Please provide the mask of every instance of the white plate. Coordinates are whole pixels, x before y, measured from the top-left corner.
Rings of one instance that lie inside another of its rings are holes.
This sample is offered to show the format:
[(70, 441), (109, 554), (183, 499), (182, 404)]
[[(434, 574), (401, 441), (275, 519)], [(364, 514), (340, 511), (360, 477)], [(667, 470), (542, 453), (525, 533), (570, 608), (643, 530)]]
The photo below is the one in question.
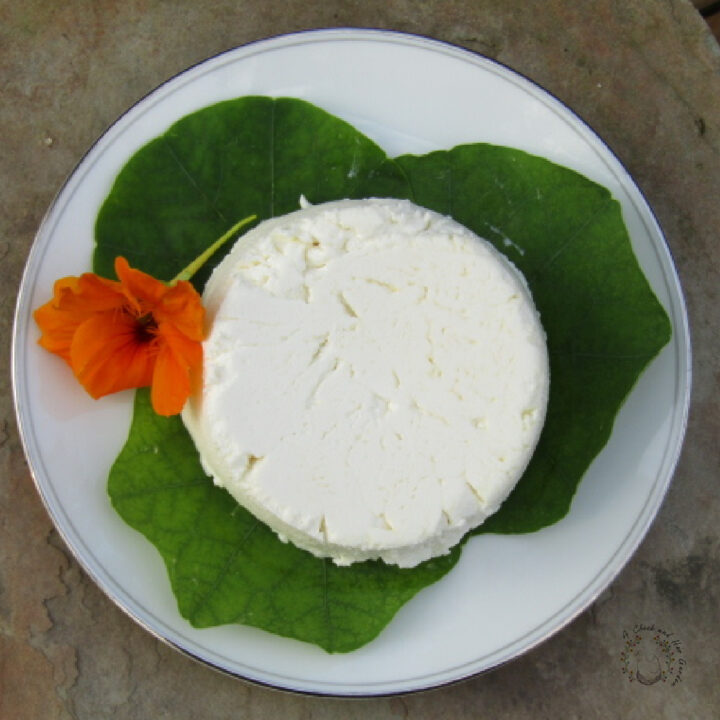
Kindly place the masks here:
[[(493, 61), (434, 40), (380, 31), (328, 30), (277, 37), (232, 50), (192, 68), (155, 90), (118, 120), (86, 155), (61, 191), (44, 220), (29, 257), (17, 307), (13, 349), (14, 390), (19, 424), (34, 479), (58, 530), (88, 573), (119, 606), (154, 634), (199, 660), (252, 681), (304, 692), (344, 695), (378, 695), (433, 687), (481, 672), (511, 659), (547, 638), (581, 612), (612, 580), (637, 547), (657, 511), (670, 480), (684, 435), (689, 394), (690, 347), (685, 307), (678, 279), (662, 233), (636, 185), (602, 141), (566, 107), (535, 85)], [(49, 298), (54, 279), (90, 269), (95, 215), (119, 170), (135, 150), (187, 113), (220, 100), (251, 94), (303, 97), (352, 123), (392, 155), (451, 147), (459, 143), (485, 141), (521, 148), (573, 168), (608, 187), (621, 204), (639, 262), (673, 322), (674, 336), (641, 378), (618, 417), (611, 440), (584, 477), (567, 519), (531, 535), (477, 537), (469, 542), (456, 569), (408, 603), (374, 642), (347, 655), (330, 655), (313, 646), (236, 625), (196, 631), (179, 616), (159, 554), (144, 538), (124, 524), (111, 508), (105, 491), (106, 475), (128, 432), (131, 410), (130, 392), (93, 402), (72, 379), (62, 361), (39, 349), (31, 311)]]

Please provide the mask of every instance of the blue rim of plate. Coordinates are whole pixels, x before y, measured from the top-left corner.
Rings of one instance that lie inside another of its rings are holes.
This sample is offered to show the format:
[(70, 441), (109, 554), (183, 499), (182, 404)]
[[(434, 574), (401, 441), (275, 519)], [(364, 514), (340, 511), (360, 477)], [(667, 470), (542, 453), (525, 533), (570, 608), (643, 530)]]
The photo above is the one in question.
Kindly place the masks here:
[[(541, 644), (571, 623), (609, 586), (632, 557), (645, 536), (662, 504), (679, 459), (687, 427), (692, 379), (692, 357), (689, 326), (684, 296), (671, 250), (654, 213), (641, 190), (620, 160), (592, 127), (563, 102), (533, 80), (504, 64), (474, 51), (426, 36), (373, 28), (331, 28), (305, 30), (256, 40), (209, 57), (176, 74), (146, 94), (120, 115), (91, 145), (61, 185), (42, 220), (27, 258), (18, 294), (12, 334), (11, 365), (13, 396), (19, 432), (32, 477), (40, 497), (58, 532), (76, 561), (110, 600), (127, 615), (157, 639), (188, 657), (223, 674), (277, 690), (322, 697), (383, 697), (408, 694), (449, 686), (488, 672), (508, 663)], [(685, 367), (685, 375), (678, 378), (678, 394), (673, 447), (666, 448), (662, 477), (656, 478), (652, 496), (615, 554), (595, 576), (591, 584), (569, 601), (544, 623), (550, 630), (523, 645), (524, 636), (515, 640), (511, 646), (521, 646), (490, 666), (469, 671), (461, 666), (446, 670), (445, 674), (456, 672), (449, 678), (407, 688), (351, 692), (335, 692), (292, 687), (241, 674), (200, 656), (164, 635), (125, 605), (77, 549), (70, 535), (64, 531), (53, 510), (45, 488), (39, 480), (38, 463), (33, 457), (27, 418), (20, 396), (20, 381), (22, 374), (22, 331), (30, 316), (28, 300), (35, 273), (49, 236), (44, 231), (53, 212), (70, 182), (76, 176), (95, 149), (127, 115), (139, 109), (167, 86), (177, 84), (198, 69), (232, 56), (296, 45), (339, 40), (352, 41), (367, 40), (405, 45), (439, 53), (484, 69), (492, 68), (550, 101), (552, 109), (571, 119), (578, 129), (600, 147), (621, 172), (626, 189), (632, 189), (637, 197), (631, 198), (649, 234), (661, 240), (653, 245), (665, 274), (664, 278), (675, 304), (672, 315), (674, 334), (685, 340), (676, 349), (678, 367)]]

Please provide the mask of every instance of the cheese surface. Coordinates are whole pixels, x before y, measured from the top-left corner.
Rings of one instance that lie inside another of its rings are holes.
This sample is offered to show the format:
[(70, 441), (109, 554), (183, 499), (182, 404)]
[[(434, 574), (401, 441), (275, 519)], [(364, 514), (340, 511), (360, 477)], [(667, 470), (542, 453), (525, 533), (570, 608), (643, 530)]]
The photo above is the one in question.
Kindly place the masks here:
[(240, 239), (210, 277), (204, 296), (208, 322), (202, 383), (186, 405), (183, 416), (208, 474), (284, 540), (343, 565), (376, 557), (406, 568), (445, 552), (499, 507), (521, 476), (533, 452), (544, 421), (550, 380), (545, 336), (524, 279), (503, 254), (456, 222), (404, 200), (372, 200), (328, 202), (263, 222)]

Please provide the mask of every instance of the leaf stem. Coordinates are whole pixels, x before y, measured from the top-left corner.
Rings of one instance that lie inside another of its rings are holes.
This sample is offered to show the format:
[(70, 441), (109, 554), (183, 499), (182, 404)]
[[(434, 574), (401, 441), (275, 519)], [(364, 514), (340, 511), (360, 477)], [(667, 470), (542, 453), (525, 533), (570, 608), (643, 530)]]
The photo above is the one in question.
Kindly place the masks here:
[(181, 281), (185, 281), (190, 280), (193, 276), (210, 258), (215, 252), (243, 227), (257, 219), (257, 215), (253, 214), (241, 220), (234, 225), (224, 234), (189, 264), (168, 283), (172, 286)]

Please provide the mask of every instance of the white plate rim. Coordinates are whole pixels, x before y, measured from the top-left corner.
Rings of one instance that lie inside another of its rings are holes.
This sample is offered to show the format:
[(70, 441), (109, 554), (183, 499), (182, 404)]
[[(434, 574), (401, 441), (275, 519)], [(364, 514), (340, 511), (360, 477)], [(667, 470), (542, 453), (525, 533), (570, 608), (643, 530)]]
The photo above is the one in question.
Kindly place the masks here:
[[(122, 114), (89, 149), (65, 181), (45, 214), (28, 257), (18, 295), (13, 329), (11, 362), (13, 394), (19, 431), (33, 479), (43, 502), (56, 527), (78, 562), (115, 604), (153, 635), (192, 658), (223, 672), (261, 685), (308, 694), (338, 696), (379, 696), (425, 690), (457, 682), (508, 662), (543, 642), (571, 622), (609, 585), (630, 559), (647, 532), (661, 505), (680, 455), (688, 418), (691, 381), (691, 351), (689, 326), (683, 293), (669, 247), (653, 212), (636, 183), (605, 142), (568, 107), (533, 81), (496, 61), (468, 50), (424, 36), (374, 29), (339, 28), (303, 31), (260, 40), (226, 51), (194, 65), (160, 85)], [(663, 461), (664, 473), (656, 481), (653, 494), (613, 558), (596, 575), (596, 582), (557, 611), (549, 623), (553, 628), (529, 642), (523, 642), (525, 637), (518, 638), (515, 644), (519, 646), (490, 666), (468, 671), (460, 667), (450, 669), (450, 677), (418, 685), (384, 688), (379, 686), (363, 690), (307, 689), (240, 674), (197, 655), (173, 640), (132, 612), (112, 591), (77, 549), (72, 538), (62, 528), (49, 496), (49, 490), (39, 478), (37, 459), (32, 457), (28, 417), (21, 401), (22, 348), (23, 332), (30, 314), (26, 302), (32, 282), (32, 272), (50, 236), (43, 233), (50, 218), (71, 181), (84, 166), (91, 155), (127, 115), (140, 110), (160, 92), (210, 64), (257, 50), (276, 48), (285, 45), (339, 40), (368, 40), (412, 45), (454, 56), (469, 62), (493, 67), (518, 83), (527, 84), (556, 106), (557, 111), (570, 117), (592, 142), (599, 145), (632, 190), (632, 199), (640, 208), (643, 222), (650, 226), (649, 233), (661, 241), (654, 249), (662, 258), (666, 281), (676, 304), (673, 315), (675, 333), (684, 340), (676, 349), (679, 367), (685, 367), (684, 377), (678, 378), (679, 408), (674, 417), (676, 431), (673, 446), (668, 447)]]

